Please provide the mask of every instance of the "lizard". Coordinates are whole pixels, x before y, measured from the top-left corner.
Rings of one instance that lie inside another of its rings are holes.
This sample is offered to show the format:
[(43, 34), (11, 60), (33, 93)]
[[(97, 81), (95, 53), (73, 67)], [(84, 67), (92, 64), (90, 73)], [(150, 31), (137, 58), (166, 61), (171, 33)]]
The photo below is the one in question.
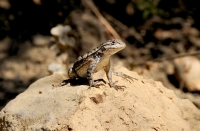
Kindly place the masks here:
[(126, 47), (126, 44), (120, 40), (118, 39), (112, 39), (114, 40), (109, 40), (101, 44), (101, 45), (89, 52), (84, 54), (84, 55), (78, 57), (78, 60), (74, 63), (73, 67), (68, 70), (68, 75), (70, 79), (83, 78), (87, 78), (89, 82), (89, 86), (92, 87), (98, 86), (97, 81), (96, 83), (93, 79), (93, 73), (100, 71), (102, 68), (106, 73), (106, 75), (108, 79), (110, 87), (112, 87), (116, 89), (116, 90), (121, 89), (125, 86), (123, 86), (115, 85), (116, 82), (113, 82), (112, 79), (112, 75), (120, 76), (129, 81), (134, 79), (138, 80), (135, 78), (133, 78), (120, 72), (113, 72), (111, 66), (110, 57), (113, 55)]

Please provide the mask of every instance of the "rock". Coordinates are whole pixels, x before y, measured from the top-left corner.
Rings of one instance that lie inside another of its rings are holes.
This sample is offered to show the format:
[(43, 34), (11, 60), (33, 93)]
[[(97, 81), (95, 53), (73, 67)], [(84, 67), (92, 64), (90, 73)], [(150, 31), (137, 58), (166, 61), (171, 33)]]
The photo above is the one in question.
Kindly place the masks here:
[(61, 24), (57, 25), (57, 26), (52, 28), (50, 32), (51, 32), (51, 34), (57, 38), (58, 42), (58, 44), (62, 44), (60, 45), (65, 46), (63, 48), (67, 46), (74, 47), (75, 47), (76, 43), (76, 41), (74, 37), (68, 36), (69, 32), (72, 30), (71, 26), (67, 25), (59, 25)]
[(57, 26), (52, 28), (50, 31), (53, 36), (58, 36), (59, 37), (66, 33), (70, 32), (71, 31), (71, 27), (68, 25), (64, 26), (60, 24), (58, 25)]
[(175, 69), (175, 75), (179, 81), (180, 83), (180, 88), (182, 88), (184, 87), (188, 89), (188, 91), (200, 91), (200, 62), (198, 58), (193, 56), (185, 56), (187, 57), (183, 57), (175, 59), (173, 63), (174, 63)]
[(183, 39), (183, 34), (181, 33), (182, 32), (176, 29), (166, 30), (157, 29), (159, 30), (156, 30), (155, 34), (154, 32), (154, 36), (159, 40), (164, 40), (169, 39), (178, 40)]
[(49, 36), (45, 36), (38, 34), (34, 36), (33, 37), (33, 44), (36, 46), (43, 46), (48, 45), (51, 41), (50, 37)]
[(67, 70), (66, 70), (64, 65), (59, 63), (52, 63), (48, 65), (47, 69), (51, 74), (55, 73), (62, 74), (66, 74)]
[(0, 8), (2, 8), (6, 10), (10, 9), (11, 6), (9, 0), (4, 0), (0, 1)]
[[(68, 130), (79, 131), (97, 130), (99, 131), (112, 130), (119, 131), (126, 130), (149, 131), (153, 130), (166, 131), (195, 131), (200, 130), (200, 111), (188, 100), (177, 98), (174, 94), (174, 92), (164, 87), (162, 83), (151, 80), (144, 79), (133, 72), (129, 71), (124, 68), (120, 67), (115, 71), (119, 71), (138, 79), (131, 82), (124, 80), (120, 77), (114, 75), (113, 79), (119, 81), (115, 84), (125, 86), (124, 91), (114, 89), (109, 87), (108, 82), (98, 88), (94, 88), (88, 89), (88, 85), (76, 85), (79, 83), (73, 83), (58, 87), (51, 86), (53, 84), (57, 84), (66, 79), (64, 76), (57, 74), (52, 75), (41, 79), (32, 84), (27, 90), (20, 94), (13, 100), (8, 103), (0, 112), (0, 130), (13, 130), (17, 131), (26, 130), (55, 130), (64, 131)], [(95, 78), (102, 78), (107, 81), (105, 74), (99, 72), (95, 74)]]

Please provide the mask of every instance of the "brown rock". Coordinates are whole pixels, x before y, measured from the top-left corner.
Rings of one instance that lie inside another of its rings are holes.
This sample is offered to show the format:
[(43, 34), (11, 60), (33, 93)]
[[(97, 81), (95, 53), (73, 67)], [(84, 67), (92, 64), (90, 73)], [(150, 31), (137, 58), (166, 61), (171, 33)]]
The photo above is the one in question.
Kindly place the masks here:
[[(131, 72), (124, 68), (118, 68), (118, 71), (124, 72), (126, 74), (138, 79), (130, 83), (119, 77), (114, 77), (113, 80), (118, 80), (117, 84), (126, 86), (123, 91), (119, 90), (117, 91), (106, 84), (97, 88), (88, 89), (87, 85), (70, 86), (70, 84), (59, 87), (53, 87), (52, 84), (57, 84), (65, 79), (62, 75), (56, 74), (40, 79), (34, 83), (24, 92), (17, 96), (14, 100), (10, 101), (0, 113), (0, 130), (13, 130), (17, 131), (26, 130), (59, 130), (64, 131), (68, 130), (79, 131), (97, 130), (100, 131), (111, 130), (120, 131), (124, 130), (145, 131), (157, 130), (162, 131), (195, 131), (200, 130), (200, 112), (190, 101), (177, 98), (174, 94), (174, 92), (164, 87), (160, 82), (156, 82), (152, 80), (147, 80), (142, 78), (135, 73)], [(95, 75), (106, 80), (105, 74), (100, 73), (95, 74)]]

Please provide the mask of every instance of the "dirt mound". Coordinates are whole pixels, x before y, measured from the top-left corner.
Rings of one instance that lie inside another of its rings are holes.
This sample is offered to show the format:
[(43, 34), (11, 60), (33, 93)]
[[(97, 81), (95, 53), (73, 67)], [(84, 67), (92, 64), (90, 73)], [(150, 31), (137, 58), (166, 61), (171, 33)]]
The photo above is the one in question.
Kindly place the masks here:
[[(119, 81), (115, 84), (125, 86), (124, 90), (116, 90), (109, 87), (108, 82), (98, 88), (94, 88), (88, 89), (88, 85), (79, 85), (73, 86), (69, 84), (59, 87), (52, 86), (52, 84), (57, 84), (66, 79), (64, 76), (57, 74), (52, 75), (41, 79), (32, 84), (26, 91), (20, 94), (13, 100), (8, 103), (0, 112), (0, 130), (71, 130), (75, 131), (84, 130), (96, 130), (100, 131), (111, 130), (120, 131), (124, 130), (147, 131), (154, 130), (171, 131), (180, 131), (185, 130), (187, 131), (200, 130), (200, 111), (188, 100), (177, 98), (173, 91), (166, 88), (159, 82), (145, 79), (133, 72), (127, 70), (126, 68), (119, 68), (115, 71), (119, 71), (138, 79), (131, 82), (124, 80), (120, 77), (115, 77), (112, 79)], [(95, 74), (95, 78), (102, 78), (107, 81), (104, 73), (100, 72)]]

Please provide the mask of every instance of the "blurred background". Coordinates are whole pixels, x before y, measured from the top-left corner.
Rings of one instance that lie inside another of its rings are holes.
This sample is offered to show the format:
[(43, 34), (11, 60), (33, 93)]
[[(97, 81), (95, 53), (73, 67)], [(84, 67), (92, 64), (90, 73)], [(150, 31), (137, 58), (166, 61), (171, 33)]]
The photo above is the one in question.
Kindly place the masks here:
[(200, 26), (200, 21), (199, 17), (200, 11), (198, 1), (178, 0), (92, 0), (14, 0), (0, 0), (0, 109), (2, 109), (6, 104), (20, 93), (27, 89), (30, 84), (41, 78), (56, 72), (67, 76), (67, 71), (72, 65), (75, 60), (81, 55), (91, 50), (109, 39), (117, 38), (121, 39), (126, 43), (127, 47), (123, 50), (113, 56), (112, 63), (120, 63), (127, 68), (136, 72), (146, 78), (157, 80), (162, 82), (165, 87), (174, 90), (175, 94), (181, 98), (185, 98), (190, 99), (199, 109), (200, 105), (200, 64), (199, 60), (200, 36), (199, 32)]

